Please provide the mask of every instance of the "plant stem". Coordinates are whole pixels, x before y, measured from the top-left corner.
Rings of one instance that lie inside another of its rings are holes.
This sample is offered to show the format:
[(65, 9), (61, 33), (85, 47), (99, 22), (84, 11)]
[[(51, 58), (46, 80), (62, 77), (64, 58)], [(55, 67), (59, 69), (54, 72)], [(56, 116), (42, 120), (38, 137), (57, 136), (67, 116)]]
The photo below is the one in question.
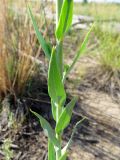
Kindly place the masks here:
[[(63, 75), (63, 55), (62, 51), (63, 45), (62, 41), (60, 41), (56, 40), (57, 46), (57, 61), (58, 67), (60, 71), (61, 79)], [(56, 0), (56, 28), (57, 28), (59, 20), (60, 15), (63, 2), (63, 0)]]
[[(63, 53), (62, 51), (63, 45), (62, 41), (58, 41), (58, 39), (56, 39), (56, 44), (57, 42), (56, 47), (57, 45), (56, 49), (57, 59), (56, 59), (58, 66), (61, 77), (62, 80), (63, 74)], [(63, 0), (56, 0), (56, 28), (57, 28), (59, 21), (59, 19), (60, 15), (63, 2)], [(56, 160), (59, 160), (61, 156), (61, 137), (61, 133), (57, 134), (56, 133), (56, 138), (58, 139), (60, 146), (58, 149), (57, 147), (56, 154)], [(56, 122), (57, 124), (61, 113), (61, 107), (63, 107), (58, 104), (57, 113), (57, 117)]]
[(61, 156), (61, 134), (56, 134), (56, 138), (57, 138), (60, 144), (60, 146), (56, 151), (56, 160), (59, 160)]
[[(58, 149), (57, 147), (56, 154), (56, 160), (60, 160), (58, 159), (61, 157), (61, 133), (57, 134), (56, 132), (56, 138), (58, 139), (60, 146)], [(56, 121), (56, 125), (58, 123), (60, 115), (62, 111), (61, 109), (63, 108), (59, 105), (58, 104), (57, 112), (57, 116), (55, 117), (57, 117)]]

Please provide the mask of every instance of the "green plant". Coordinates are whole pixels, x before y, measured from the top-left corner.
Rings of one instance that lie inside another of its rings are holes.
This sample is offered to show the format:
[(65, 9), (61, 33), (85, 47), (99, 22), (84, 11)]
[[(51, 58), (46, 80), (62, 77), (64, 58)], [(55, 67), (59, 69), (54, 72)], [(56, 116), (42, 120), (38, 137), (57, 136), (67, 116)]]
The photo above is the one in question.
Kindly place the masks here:
[(31, 7), (28, 7), (28, 11), (32, 21), (38, 39), (45, 54), (49, 61), (48, 80), (48, 89), (49, 95), (51, 99), (52, 113), (53, 117), (56, 122), (56, 124), (55, 131), (48, 122), (40, 115), (33, 111), (30, 111), (34, 114), (39, 118), (41, 125), (45, 132), (48, 137), (48, 160), (66, 160), (68, 147), (69, 147), (75, 130), (77, 126), (80, 122), (84, 120), (84, 118), (79, 122), (76, 125), (70, 140), (69, 141), (67, 145), (63, 148), (62, 147), (62, 135), (65, 128), (69, 125), (72, 114), (73, 109), (77, 99), (76, 97), (74, 98), (65, 106), (66, 97), (66, 93), (64, 88), (64, 84), (67, 76), (70, 72), (74, 66), (76, 62), (82, 53), (84, 52), (91, 30), (89, 31), (84, 40), (80, 48), (74, 58), (72, 64), (69, 65), (63, 64), (63, 54), (62, 49), (64, 37), (67, 32), (70, 28), (72, 22), (73, 10), (73, 0), (57, 0), (56, 5), (56, 29), (55, 33), (56, 41), (56, 46), (50, 47), (49, 43), (44, 39), (37, 26), (37, 24), (30, 8)]
[(104, 27), (102, 30), (97, 24), (94, 30), (96, 36), (98, 41), (98, 45), (95, 51), (99, 57), (98, 56), (99, 60), (101, 66), (108, 71), (113, 72), (113, 73), (116, 72), (120, 72), (120, 46), (119, 48), (120, 40), (120, 35), (115, 33), (108, 29), (107, 31), (104, 31)]
[(12, 142), (10, 139), (5, 139), (3, 145), (2, 146), (2, 150), (5, 156), (5, 160), (11, 160), (13, 157), (13, 151), (10, 149)]

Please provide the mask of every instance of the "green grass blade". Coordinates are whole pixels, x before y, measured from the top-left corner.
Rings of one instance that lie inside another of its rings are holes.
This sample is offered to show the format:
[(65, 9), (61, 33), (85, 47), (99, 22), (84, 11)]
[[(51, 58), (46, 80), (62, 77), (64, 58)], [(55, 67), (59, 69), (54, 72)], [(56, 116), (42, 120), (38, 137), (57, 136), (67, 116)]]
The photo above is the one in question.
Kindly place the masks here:
[(74, 127), (71, 137), (69, 140), (69, 141), (66, 146), (62, 149), (62, 154), (66, 153), (72, 142), (73, 138), (74, 135), (79, 124), (81, 124), (86, 118), (85, 117), (78, 122), (76, 124)]
[(56, 34), (56, 38), (59, 40), (61, 40), (66, 32), (68, 31), (70, 27), (72, 22), (73, 12), (73, 0), (64, 0), (63, 3), (61, 11), (59, 20), (57, 28), (55, 34)]
[(60, 158), (59, 160), (66, 160), (67, 158), (67, 152), (65, 152)]
[(56, 160), (55, 153), (54, 145), (53, 144), (49, 138), (48, 141), (48, 160)]
[(28, 12), (32, 21), (34, 29), (36, 33), (36, 35), (41, 46), (47, 58), (50, 59), (51, 54), (51, 50), (49, 45), (45, 40), (42, 35), (41, 32), (40, 32), (35, 19), (29, 6), (28, 7)]
[(86, 48), (88, 40), (89, 40), (89, 37), (94, 25), (94, 23), (92, 26), (85, 37), (85, 38), (80, 48), (77, 52), (74, 58), (72, 63), (68, 69), (64, 77), (64, 81), (66, 78), (66, 77), (70, 72), (80, 57), (84, 52)]
[(67, 127), (70, 122), (72, 114), (73, 109), (77, 100), (76, 96), (75, 98), (72, 99), (70, 103), (68, 103), (66, 107), (64, 109), (60, 117), (56, 126), (56, 130), (55, 128), (56, 132), (56, 133), (60, 133), (61, 132)]
[(40, 121), (41, 126), (43, 129), (47, 137), (51, 140), (54, 145), (55, 146), (59, 147), (59, 143), (55, 136), (55, 132), (54, 131), (50, 125), (42, 116), (35, 112), (31, 110), (31, 111)]
[(65, 94), (64, 86), (62, 82), (62, 78), (61, 78), (57, 63), (56, 52), (55, 48), (53, 48), (52, 54), (51, 56), (49, 68), (48, 75), (48, 91), (50, 96), (54, 103), (58, 104), (62, 104), (63, 102), (64, 100), (65, 102), (66, 96), (66, 92)]

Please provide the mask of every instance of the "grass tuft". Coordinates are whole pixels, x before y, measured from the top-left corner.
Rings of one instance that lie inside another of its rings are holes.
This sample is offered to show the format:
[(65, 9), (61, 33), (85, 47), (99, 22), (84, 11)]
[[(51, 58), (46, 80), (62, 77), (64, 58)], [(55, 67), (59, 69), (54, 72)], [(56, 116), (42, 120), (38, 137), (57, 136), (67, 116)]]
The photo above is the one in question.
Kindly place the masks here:
[[(41, 48), (39, 45), (32, 26), (30, 22), (30, 20), (26, 14), (26, 12), (22, 15), (13, 10), (13, 6), (15, 5), (14, 1), (8, 3), (7, 0), (2, 0), (0, 3), (1, 10), (0, 11), (0, 26), (0, 71), (1, 69), (0, 76), (0, 99), (4, 98), (7, 94), (11, 94), (15, 96), (20, 96), (24, 91), (26, 85), (30, 77), (36, 72), (35, 67), (36, 69), (36, 60), (38, 64), (38, 57), (40, 56), (41, 52)], [(44, 36), (48, 33), (44, 29), (45, 20), (41, 23), (39, 23), (39, 29), (41, 29)], [(25, 2), (23, 8), (27, 8)], [(42, 14), (42, 20), (43, 18), (44, 14), (43, 16)], [(19, 8), (16, 9), (19, 11)]]
[(119, 34), (115, 34), (111, 32), (107, 32), (101, 31), (103, 30), (98, 27), (95, 30), (95, 34), (97, 37), (99, 45), (97, 49), (97, 53), (99, 57), (100, 65), (101, 63), (102, 67), (107, 69), (108, 70), (115, 72), (120, 72), (120, 45), (119, 47), (120, 41), (120, 36)]

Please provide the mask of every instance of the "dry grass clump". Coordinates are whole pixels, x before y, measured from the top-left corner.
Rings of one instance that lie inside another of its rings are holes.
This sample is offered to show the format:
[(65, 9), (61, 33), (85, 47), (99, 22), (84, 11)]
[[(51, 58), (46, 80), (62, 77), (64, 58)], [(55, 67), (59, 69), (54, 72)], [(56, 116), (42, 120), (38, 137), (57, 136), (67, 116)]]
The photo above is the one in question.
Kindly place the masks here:
[[(11, 94), (17, 96), (21, 95), (23, 92), (27, 83), (27, 82), (31, 76), (35, 71), (36, 61), (39, 62), (39, 60), (37, 59), (40, 55), (41, 48), (39, 46), (36, 38), (34, 34), (33, 27), (32, 28), (30, 21), (29, 23), (28, 15), (24, 13), (26, 15), (19, 15), (18, 13), (14, 13), (14, 12), (10, 7), (8, 1), (2, 0), (0, 3), (0, 7), (2, 8), (0, 11), (0, 40), (0, 98), (4, 98), (7, 94)], [(44, 37), (46, 35), (46, 31), (43, 29), (44, 25), (44, 20), (40, 25), (39, 23), (39, 28), (42, 29)], [(9, 5), (9, 9), (7, 9), (8, 7)]]

